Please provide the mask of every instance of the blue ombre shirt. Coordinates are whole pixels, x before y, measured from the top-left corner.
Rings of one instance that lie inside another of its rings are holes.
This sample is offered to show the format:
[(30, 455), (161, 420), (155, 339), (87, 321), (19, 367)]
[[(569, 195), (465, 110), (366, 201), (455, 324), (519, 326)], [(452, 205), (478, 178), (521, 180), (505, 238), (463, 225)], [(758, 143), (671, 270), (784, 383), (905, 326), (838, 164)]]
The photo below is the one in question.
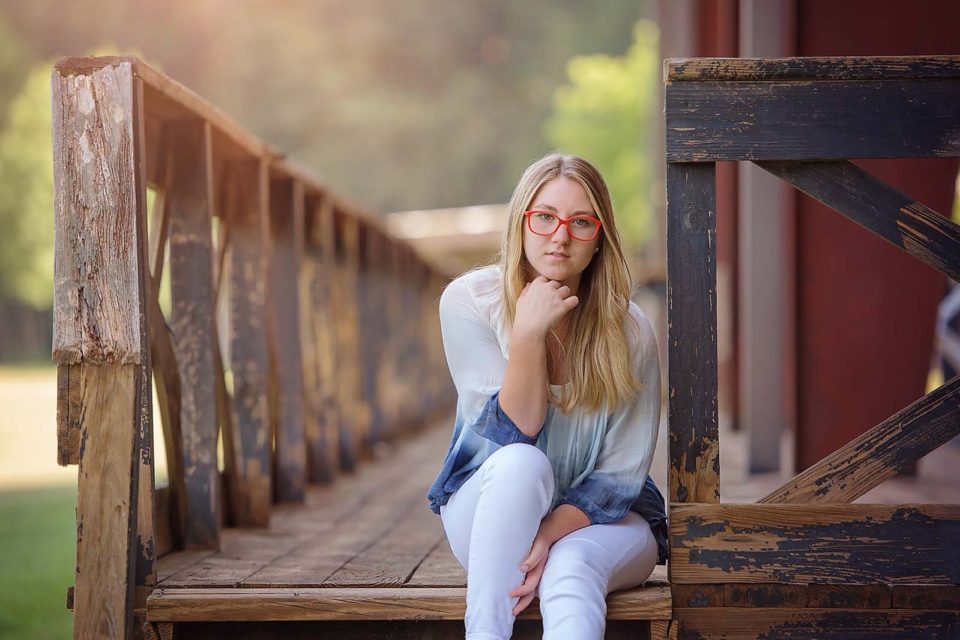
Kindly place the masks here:
[[(456, 417), (449, 449), (440, 471), (428, 493), (430, 508), (436, 513), (495, 450), (512, 443), (529, 443), (540, 448), (551, 462), (555, 477), (554, 507), (566, 503), (580, 508), (594, 525), (618, 521), (631, 509), (647, 519), (658, 543), (661, 564), (667, 557), (667, 524), (663, 497), (648, 475), (657, 438), (660, 415), (660, 374), (658, 350), (651, 325), (638, 306), (631, 302), (629, 312), (637, 323), (625, 322), (634, 374), (643, 386), (633, 400), (609, 412), (606, 407), (594, 412), (575, 409), (566, 415), (553, 403), (549, 403), (544, 425), (536, 438), (527, 437), (501, 409), (498, 400), (509, 354), (509, 335), (502, 312), (502, 286), (499, 267), (489, 266), (463, 274), (447, 286), (440, 299), (440, 319), (445, 354), (458, 395)], [(550, 385), (558, 396), (562, 385)]]

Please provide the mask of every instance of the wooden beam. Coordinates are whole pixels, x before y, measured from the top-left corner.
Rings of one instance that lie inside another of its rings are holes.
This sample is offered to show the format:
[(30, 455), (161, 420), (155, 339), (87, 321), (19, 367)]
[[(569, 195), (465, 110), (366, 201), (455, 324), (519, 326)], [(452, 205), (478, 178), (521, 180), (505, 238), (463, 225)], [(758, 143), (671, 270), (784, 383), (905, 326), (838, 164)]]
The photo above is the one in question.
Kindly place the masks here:
[(738, 608), (725, 607), (709, 609), (674, 609), (680, 637), (701, 640), (754, 640), (761, 638), (775, 638), (783, 640), (805, 640), (811, 638), (822, 640), (847, 640), (858, 638), (879, 640), (886, 638), (945, 640), (957, 637), (960, 627), (957, 611), (928, 611), (893, 609), (879, 610), (875, 609), (769, 608)]
[(929, 157), (960, 157), (960, 136), (956, 136), (956, 123), (960, 117), (960, 79), (945, 79), (882, 81), (857, 80), (851, 81), (715, 81), (677, 82), (666, 85), (666, 156), (668, 162), (709, 162), (721, 160), (831, 160), (857, 158)]
[(867, 505), (861, 504), (797, 505), (716, 504), (712, 505), (673, 505), (670, 522), (671, 548), (671, 580), (676, 584), (723, 583), (818, 583), (842, 585), (879, 583), (898, 584), (960, 584), (960, 566), (956, 562), (956, 542), (960, 537), (960, 505)]
[[(138, 269), (147, 267), (137, 254), (136, 225), (137, 185), (135, 175), (137, 160), (134, 152), (133, 77), (129, 62), (108, 67), (83, 75), (69, 75), (56, 68), (53, 73), (54, 206), (55, 210), (54, 319), (53, 358), (58, 364), (97, 363), (138, 364), (141, 355), (140, 334), (135, 318), (142, 312)], [(114, 114), (109, 118), (101, 118), (102, 113)]]
[(668, 302), (669, 412), (670, 502), (714, 503), (719, 501), (719, 450), (717, 405), (716, 262), (715, 169), (713, 164), (667, 164)]
[(724, 584), (723, 589), (724, 594), (723, 601), (725, 607), (807, 607), (807, 585), (773, 584)]
[(167, 196), (170, 222), (170, 265), (172, 312), (172, 337), (176, 365), (181, 384), (179, 410), (180, 440), (183, 465), (182, 492), (182, 544), (187, 549), (218, 548), (221, 507), (218, 492), (217, 444), (218, 431), (215, 383), (214, 340), (213, 253), (211, 231), (213, 189), (212, 141), (210, 124), (194, 120), (167, 125), (166, 134), (172, 149), (170, 164), (172, 175)]
[(233, 377), (232, 422), (235, 432), (232, 440), (235, 465), (229, 493), (231, 498), (231, 513), (237, 526), (268, 526), (271, 498), (271, 445), (273, 439), (269, 423), (266, 285), (268, 239), (269, 235), (268, 208), (268, 175), (265, 161), (258, 159), (233, 162), (231, 189), (236, 189), (236, 201), (228, 217), (231, 233), (229, 300), (230, 304), (230, 364)]
[[(303, 385), (299, 313), (298, 282), (300, 264), (297, 253), (295, 209), (298, 198), (302, 204), (302, 187), (291, 181), (275, 180), (271, 182), (270, 196), (271, 208), (270, 213), (272, 248), (270, 255), (270, 286), (268, 298), (274, 331), (276, 362), (277, 406), (278, 412), (275, 451), (275, 499), (280, 502), (298, 502), (303, 500), (306, 483), (306, 447), (304, 429)], [(297, 197), (294, 191), (299, 188), (301, 196)]]
[[(376, 620), (462, 620), (465, 610), (466, 588), (309, 588), (265, 589), (255, 588), (233, 589), (161, 589), (154, 592), (148, 601), (148, 619), (153, 622), (215, 621)], [(623, 620), (668, 620), (671, 616), (669, 587), (659, 586), (641, 588), (613, 593), (607, 599), (607, 618)], [(539, 609), (531, 606), (521, 617), (527, 619), (539, 619)]]
[(960, 226), (847, 161), (827, 162), (761, 162), (755, 163), (772, 174), (788, 182), (801, 191), (823, 203), (921, 261), (956, 280), (960, 280)]
[(82, 407), (79, 389), (79, 365), (61, 364), (57, 366), (57, 426), (58, 464), (62, 466), (75, 465), (79, 463)]
[(945, 384), (812, 466), (760, 500), (761, 503), (827, 503), (852, 502), (918, 459), (960, 434), (960, 378), (955, 378)]
[(702, 81), (711, 80), (762, 81), (785, 80), (831, 80), (840, 81), (863, 80), (906, 80), (948, 78), (960, 78), (960, 56), (844, 56), (836, 57), (768, 58), (695, 58), (691, 59), (673, 58), (664, 61), (664, 82)]

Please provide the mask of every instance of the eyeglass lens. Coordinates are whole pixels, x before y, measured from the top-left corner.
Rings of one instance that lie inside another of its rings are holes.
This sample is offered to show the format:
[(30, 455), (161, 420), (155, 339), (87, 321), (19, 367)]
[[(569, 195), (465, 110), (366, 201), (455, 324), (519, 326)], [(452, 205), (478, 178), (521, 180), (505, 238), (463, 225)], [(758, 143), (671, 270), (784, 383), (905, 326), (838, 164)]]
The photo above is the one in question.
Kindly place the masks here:
[[(557, 230), (561, 223), (559, 217), (550, 213), (546, 212), (537, 211), (530, 216), (530, 227), (533, 232), (542, 235), (551, 235)], [(569, 219), (567, 224), (570, 234), (575, 238), (585, 240), (589, 240), (595, 235), (598, 225), (594, 219), (584, 216), (577, 216)]]

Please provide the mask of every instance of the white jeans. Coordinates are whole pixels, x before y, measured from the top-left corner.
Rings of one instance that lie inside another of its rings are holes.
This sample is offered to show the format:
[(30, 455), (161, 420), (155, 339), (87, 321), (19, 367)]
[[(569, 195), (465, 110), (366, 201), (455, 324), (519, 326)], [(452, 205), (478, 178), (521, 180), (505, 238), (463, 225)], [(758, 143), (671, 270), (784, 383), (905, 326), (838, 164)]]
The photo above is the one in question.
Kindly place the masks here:
[[(441, 509), (442, 521), (454, 555), (468, 572), (467, 599), (465, 622), (467, 639), (504, 640), (510, 638), (514, 621), (512, 610), (518, 600), (507, 595), (523, 582), (524, 574), (518, 567), (528, 554), (541, 520), (550, 510), (554, 489), (553, 473), (547, 457), (533, 445), (513, 444), (497, 449)], [(538, 591), (545, 639), (603, 640), (606, 620), (606, 596), (608, 592), (637, 586), (649, 577), (657, 561), (657, 545), (646, 520), (633, 511), (615, 523), (587, 526), (558, 540), (550, 550)]]

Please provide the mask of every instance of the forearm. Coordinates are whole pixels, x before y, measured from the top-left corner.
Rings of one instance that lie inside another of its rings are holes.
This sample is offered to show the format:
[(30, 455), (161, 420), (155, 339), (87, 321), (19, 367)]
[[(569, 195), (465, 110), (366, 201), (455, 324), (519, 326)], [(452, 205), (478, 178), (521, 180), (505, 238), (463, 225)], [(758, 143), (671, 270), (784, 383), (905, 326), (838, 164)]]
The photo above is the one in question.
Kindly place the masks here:
[(537, 437), (546, 417), (547, 407), (547, 380), (545, 339), (515, 331), (511, 336), (510, 353), (499, 397), (500, 407), (527, 437)]
[(591, 524), (589, 517), (576, 506), (564, 503), (560, 505), (543, 519), (539, 529), (538, 536), (542, 537), (551, 545), (568, 534), (587, 526)]

